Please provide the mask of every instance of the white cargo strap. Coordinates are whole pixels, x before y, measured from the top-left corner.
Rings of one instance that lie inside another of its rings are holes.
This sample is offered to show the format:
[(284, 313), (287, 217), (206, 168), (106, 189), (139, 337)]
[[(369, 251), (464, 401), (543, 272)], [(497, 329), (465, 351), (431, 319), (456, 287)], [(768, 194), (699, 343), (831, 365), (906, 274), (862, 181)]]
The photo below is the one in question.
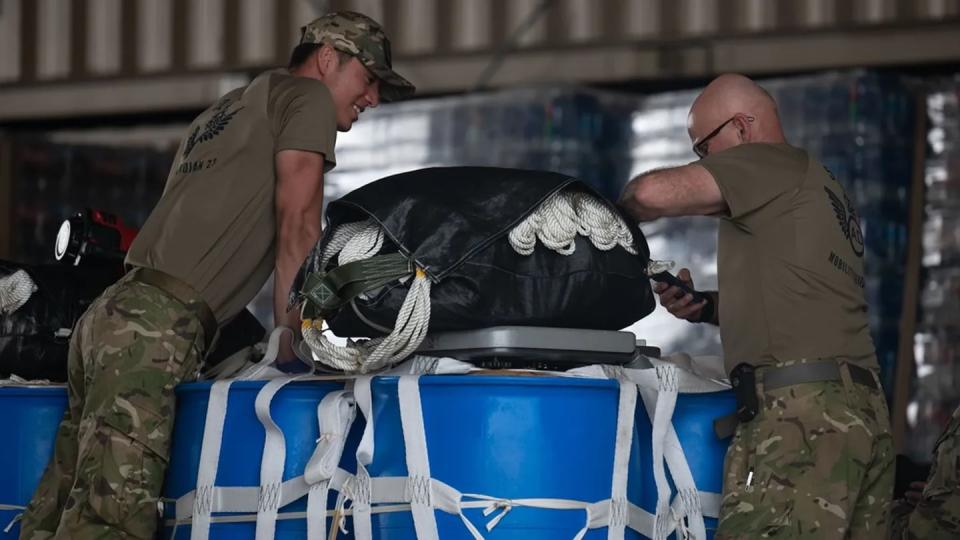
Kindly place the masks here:
[(207, 540), (209, 536), (210, 520), (213, 511), (214, 493), (226, 413), (229, 389), (233, 380), (224, 380), (216, 382), (211, 386), (203, 435), (196, 487), (192, 503), (193, 513), (191, 524), (191, 540)]
[[(698, 492), (671, 421), (678, 391), (687, 393), (714, 392), (729, 388), (720, 381), (705, 379), (665, 362), (654, 362), (656, 369), (627, 369), (596, 365), (555, 375), (615, 379), (620, 383), (616, 443), (610, 499), (591, 503), (572, 500), (536, 498), (511, 499), (477, 494), (464, 494), (431, 476), (419, 385), (420, 373), (467, 373), (478, 370), (469, 364), (450, 359), (418, 357), (387, 372), (399, 376), (398, 393), (407, 464), (408, 476), (370, 478), (366, 466), (373, 462), (375, 425), (372, 409), (372, 376), (357, 377), (352, 396), (367, 422), (357, 453), (358, 474), (352, 475), (336, 467), (355, 410), (349, 391), (334, 392), (325, 397), (318, 408), (321, 437), (303, 476), (281, 483), (284, 446), (282, 435), (269, 418), (269, 403), (276, 391), (293, 379), (324, 380), (306, 375), (272, 381), (257, 395), (257, 414), (267, 431), (259, 487), (214, 488), (215, 468), (206, 467), (206, 475), (210, 477), (206, 521), (223, 522), (257, 521), (258, 540), (272, 538), (277, 519), (307, 519), (310, 538), (326, 532), (325, 517), (333, 515), (335, 528), (343, 516), (353, 514), (354, 534), (358, 540), (372, 539), (372, 513), (411, 511), (418, 538), (438, 539), (435, 510), (458, 515), (475, 540), (484, 538), (462, 512), (467, 508), (482, 508), (485, 516), (495, 514), (487, 524), (487, 531), (495, 527), (512, 508), (520, 506), (585, 512), (585, 524), (575, 537), (580, 540), (590, 529), (608, 527), (608, 538), (622, 539), (626, 526), (652, 538), (663, 538), (676, 531), (680, 538), (705, 538), (704, 516), (717, 517), (720, 494)], [(660, 501), (655, 515), (627, 501), (626, 492), (638, 387), (653, 427), (654, 473)], [(177, 501), (177, 524), (190, 517), (193, 524), (197, 519), (191, 493)], [(278, 509), (306, 495), (308, 499), (308, 511), (277, 515)], [(336, 511), (325, 511), (329, 489), (341, 491)], [(679, 494), (671, 501), (664, 464), (668, 467)], [(210, 511), (249, 513), (245, 516), (209, 517)], [(225, 415), (225, 391), (218, 397), (211, 388), (211, 409), (221, 400)], [(352, 501), (351, 509), (342, 509), (344, 498)], [(274, 462), (274, 470), (268, 471), (267, 462)]]
[[(212, 490), (212, 495), (210, 501), (212, 512), (251, 513), (250, 521), (254, 521), (261, 497), (261, 490), (259, 486), (237, 486), (233, 487), (215, 486)], [(305, 481), (301, 475), (285, 481), (280, 485), (279, 492), (280, 507), (285, 506), (307, 495), (311, 487)], [(177, 524), (192, 523), (196, 491), (191, 491), (176, 500), (176, 520)], [(352, 475), (345, 471), (339, 469), (329, 484), (329, 489), (339, 489)], [(217, 517), (211, 517), (210, 522), (219, 522)]]
[(404, 441), (408, 474), (406, 490), (411, 506), (411, 511), (418, 540), (439, 540), (433, 504), (433, 492), (419, 388), (419, 375), (400, 376), (398, 383), (398, 392), (400, 415)]
[(317, 409), (318, 426), (320, 435), (315, 450), (304, 470), (304, 480), (310, 487), (307, 504), (307, 538), (327, 539), (326, 520), (326, 508), (330, 487), (330, 481), (339, 469), (339, 465), (350, 429), (356, 416), (356, 408), (352, 392), (343, 390), (327, 394), (321, 401)]
[[(652, 424), (653, 462), (654, 477), (658, 493), (658, 502), (655, 515), (654, 540), (664, 540), (672, 528), (683, 519), (692, 520), (691, 531), (694, 538), (705, 538), (706, 533), (702, 514), (699, 509), (697, 488), (674, 427), (670, 421), (677, 401), (679, 384), (678, 375), (683, 372), (670, 365), (659, 365), (655, 368), (658, 381), (658, 388), (641, 387), (640, 392), (647, 412)], [(676, 501), (678, 506), (671, 505), (670, 496), (670, 489), (665, 472), (665, 463), (669, 469), (678, 493)]]
[[(293, 330), (286, 327), (280, 326), (273, 329), (269, 336), (267, 346), (262, 359), (254, 364), (248, 365), (233, 377), (239, 380), (266, 380), (276, 378), (288, 377), (288, 375), (275, 367), (276, 361), (279, 354), (280, 345), (280, 341), (284, 333), (288, 333), (292, 340), (295, 339)], [(311, 368), (313, 367), (312, 362), (307, 362), (302, 360), (297, 357), (290, 362), (301, 362)]]
[[(730, 388), (726, 383), (712, 378), (706, 379), (685, 369), (678, 369), (673, 362), (653, 361), (655, 368), (638, 370), (604, 366), (603, 371), (607, 377), (631, 381), (637, 384), (653, 428), (652, 439), (653, 471), (658, 493), (658, 502), (653, 531), (644, 534), (656, 539), (665, 538), (679, 525), (688, 524), (682, 528), (694, 538), (705, 538), (706, 532), (703, 516), (717, 517), (719, 512), (719, 494), (698, 491), (694, 480), (671, 420), (679, 392), (688, 393), (705, 393), (721, 391)], [(664, 461), (669, 469), (677, 491), (677, 496), (671, 505), (670, 490), (664, 468)], [(685, 356), (687, 364), (691, 360)], [(583, 371), (592, 370), (590, 366)]]
[(613, 468), (613, 480), (612, 484), (609, 516), (608, 535), (608, 540), (623, 540), (626, 527), (629, 523), (627, 490), (630, 451), (632, 444), (635, 421), (637, 394), (637, 386), (629, 381), (620, 380), (617, 426)]
[(270, 405), (275, 395), (283, 386), (309, 376), (305, 374), (296, 376), (271, 379), (258, 394), (255, 400), (255, 413), (266, 431), (260, 470), (260, 489), (258, 501), (258, 512), (256, 526), (256, 540), (273, 540), (278, 512), (281, 505), (281, 487), (286, 455), (285, 439), (282, 431), (273, 420), (270, 411)]
[(0, 511), (19, 511), (11, 520), (2, 530), (3, 533), (8, 534), (12, 529), (16, 523), (22, 519), (26, 508), (25, 506), (2, 504), (0, 504)]
[(655, 396), (654, 413), (651, 419), (652, 424), (653, 458), (653, 472), (658, 495), (658, 499), (655, 516), (655, 529), (654, 540), (665, 540), (671, 491), (666, 475), (664, 464), (664, 441), (671, 424), (670, 420), (677, 400), (677, 384), (675, 371), (665, 366), (657, 366), (656, 370), (659, 383), (658, 391)]
[(356, 452), (357, 473), (353, 480), (348, 486), (347, 493), (352, 500), (354, 535), (359, 540), (372, 540), (371, 499), (372, 486), (370, 477), (366, 468), (373, 460), (375, 449), (374, 435), (375, 419), (372, 410), (372, 392), (371, 388), (372, 376), (362, 376), (355, 379), (354, 394), (356, 404), (366, 421), (364, 431)]

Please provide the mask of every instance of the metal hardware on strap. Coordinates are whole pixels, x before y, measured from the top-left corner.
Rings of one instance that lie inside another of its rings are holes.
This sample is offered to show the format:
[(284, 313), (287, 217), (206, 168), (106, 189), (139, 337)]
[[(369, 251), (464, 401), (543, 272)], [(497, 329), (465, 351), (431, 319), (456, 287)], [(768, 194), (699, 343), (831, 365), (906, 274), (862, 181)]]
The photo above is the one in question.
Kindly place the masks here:
[[(841, 380), (841, 366), (834, 360), (821, 361), (777, 367), (758, 367), (764, 390), (771, 390), (801, 384)], [(877, 379), (872, 371), (866, 368), (846, 363), (852, 381), (875, 390), (879, 390)], [(732, 436), (739, 421), (736, 413), (716, 418), (714, 422), (714, 431), (718, 438), (723, 439)]]
[(195, 289), (181, 280), (156, 269), (137, 267), (130, 271), (133, 280), (158, 288), (194, 312), (202, 326), (204, 334), (204, 353), (208, 352), (218, 329), (218, 324), (210, 308)]

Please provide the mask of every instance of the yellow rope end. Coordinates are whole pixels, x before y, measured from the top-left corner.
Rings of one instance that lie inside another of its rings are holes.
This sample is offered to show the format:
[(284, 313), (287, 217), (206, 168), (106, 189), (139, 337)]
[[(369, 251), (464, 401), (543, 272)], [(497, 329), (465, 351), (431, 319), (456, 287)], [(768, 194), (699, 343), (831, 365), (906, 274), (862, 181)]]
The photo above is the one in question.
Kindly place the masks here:
[(422, 268), (418, 267), (416, 267), (416, 271), (415, 272), (416, 278), (422, 278), (426, 277), (426, 273)]
[(305, 331), (309, 329), (313, 328), (317, 330), (322, 330), (323, 318), (318, 318), (316, 319), (303, 319), (301, 325), (301, 331)]

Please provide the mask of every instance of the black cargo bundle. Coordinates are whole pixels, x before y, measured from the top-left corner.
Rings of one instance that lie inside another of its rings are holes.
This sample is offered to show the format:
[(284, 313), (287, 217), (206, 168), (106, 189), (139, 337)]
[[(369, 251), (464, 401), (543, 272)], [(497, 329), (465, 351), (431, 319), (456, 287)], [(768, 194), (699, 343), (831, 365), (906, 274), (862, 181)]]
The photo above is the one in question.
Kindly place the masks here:
[[(302, 293), (291, 300), (306, 300), (305, 319), (322, 318), (337, 336), (370, 337), (387, 335), (393, 329), (417, 268), (423, 271), (431, 283), (429, 327), (430, 332), (481, 328), (502, 325), (541, 326), (593, 329), (621, 329), (649, 314), (656, 306), (646, 273), (650, 250), (638, 228), (630, 227), (626, 237), (635, 254), (618, 247), (600, 251), (587, 237), (576, 235), (573, 252), (565, 255), (539, 245), (528, 254), (520, 254), (508, 239), (512, 231), (550, 198), (562, 192), (580, 193), (601, 203), (608, 215), (629, 223), (615, 207), (577, 179), (549, 172), (480, 167), (429, 168), (391, 176), (357, 189), (328, 206), (326, 235), (302, 267), (293, 289)], [(384, 237), (375, 257), (341, 266), (331, 253), (343, 247), (335, 244), (338, 230), (363, 221), (379, 225)]]
[[(14, 375), (29, 380), (46, 380), (64, 383), (67, 379), (67, 359), (69, 340), (76, 322), (94, 300), (109, 286), (122, 276), (123, 266), (119, 259), (98, 259), (89, 256), (78, 266), (59, 264), (29, 265), (0, 260), (0, 278), (12, 275), (19, 270), (25, 270), (37, 288), (23, 305), (11, 313), (0, 313), (0, 380)], [(221, 330), (216, 347), (205, 359), (205, 367), (215, 365), (238, 350), (252, 345), (263, 339), (265, 329), (248, 310), (244, 310)]]
[(25, 304), (11, 313), (0, 316), (0, 379), (15, 375), (27, 379), (44, 379), (59, 382), (66, 381), (66, 360), (70, 333), (75, 322), (91, 303), (119, 274), (120, 268), (119, 264), (72, 266), (59, 264), (27, 265), (0, 260), (0, 277), (9, 276), (20, 270), (25, 271), (36, 285), (36, 290)]

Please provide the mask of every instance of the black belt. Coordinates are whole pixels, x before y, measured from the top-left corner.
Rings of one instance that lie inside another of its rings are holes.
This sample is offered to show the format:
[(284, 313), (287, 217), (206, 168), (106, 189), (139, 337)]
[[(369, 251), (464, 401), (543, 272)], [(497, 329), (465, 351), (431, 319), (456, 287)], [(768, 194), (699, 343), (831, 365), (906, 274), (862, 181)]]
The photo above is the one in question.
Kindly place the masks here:
[[(763, 368), (763, 389), (775, 389), (797, 384), (837, 380), (841, 379), (840, 365), (833, 361), (820, 361), (820, 362), (797, 364), (789, 366), (769, 368)], [(879, 389), (876, 378), (871, 370), (852, 364), (847, 364), (851, 379), (855, 383), (875, 389)]]
[[(771, 390), (799, 384), (841, 380), (841, 368), (837, 362), (831, 360), (777, 367), (762, 367), (762, 381), (764, 390)], [(738, 411), (714, 420), (714, 428), (716, 435), (722, 439), (731, 436), (740, 422), (751, 420), (758, 408), (755, 382), (752, 377), (753, 367), (748, 365), (751, 377), (742, 377), (739, 373), (742, 364), (731, 373), (731, 380), (737, 393)], [(880, 387), (874, 374), (870, 369), (846, 363), (852, 382), (878, 390)], [(751, 404), (743, 403), (747, 398), (755, 401)], [(740, 383), (747, 387), (736, 388)], [(741, 417), (745, 412), (747, 417)]]
[(196, 290), (184, 282), (170, 275), (158, 270), (142, 267), (136, 267), (130, 273), (131, 279), (160, 289), (174, 299), (180, 302), (197, 316), (202, 326), (204, 334), (204, 354), (208, 352), (218, 329), (218, 325), (212, 311)]

